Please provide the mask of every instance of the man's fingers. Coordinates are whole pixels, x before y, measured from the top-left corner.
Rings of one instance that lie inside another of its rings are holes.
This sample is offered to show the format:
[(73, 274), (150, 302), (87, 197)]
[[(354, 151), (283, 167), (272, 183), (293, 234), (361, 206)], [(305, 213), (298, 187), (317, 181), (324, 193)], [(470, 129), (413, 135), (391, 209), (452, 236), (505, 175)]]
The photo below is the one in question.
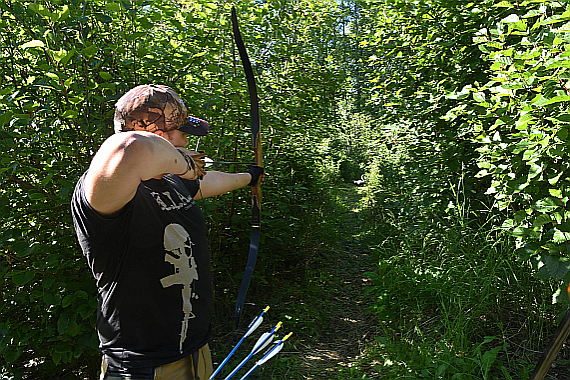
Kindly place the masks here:
[(191, 156), (192, 158), (201, 160), (203, 158), (207, 156), (207, 153), (199, 153), (195, 154), (191, 154)]

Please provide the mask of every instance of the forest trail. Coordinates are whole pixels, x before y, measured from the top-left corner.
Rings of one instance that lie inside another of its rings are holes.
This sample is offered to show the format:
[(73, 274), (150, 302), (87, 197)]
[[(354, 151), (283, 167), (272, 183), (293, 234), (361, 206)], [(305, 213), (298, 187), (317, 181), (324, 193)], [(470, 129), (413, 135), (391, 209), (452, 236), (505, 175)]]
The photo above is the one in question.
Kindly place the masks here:
[[(306, 379), (327, 379), (348, 378), (344, 374), (352, 374), (356, 378), (363, 378), (363, 371), (368, 373), (367, 378), (372, 379), (378, 376), (371, 362), (369, 369), (355, 368), (368, 343), (375, 338), (378, 325), (372, 316), (367, 313), (371, 301), (365, 297), (366, 287), (373, 284), (365, 273), (375, 269), (377, 262), (375, 255), (369, 249), (371, 238), (368, 233), (362, 213), (363, 198), (365, 193), (364, 189), (348, 185), (335, 188), (337, 195), (337, 201), (330, 210), (325, 210), (326, 217), (322, 227), (335, 232), (330, 238), (337, 241), (335, 252), (322, 253), (325, 258), (318, 262), (318, 268), (312, 268), (313, 272), (318, 275), (306, 280), (321, 287), (323, 299), (307, 300), (314, 313), (322, 313), (323, 304), (327, 305), (324, 319), (314, 330), (312, 334), (296, 342), (296, 348), (306, 370)], [(327, 222), (335, 225), (325, 226)]]

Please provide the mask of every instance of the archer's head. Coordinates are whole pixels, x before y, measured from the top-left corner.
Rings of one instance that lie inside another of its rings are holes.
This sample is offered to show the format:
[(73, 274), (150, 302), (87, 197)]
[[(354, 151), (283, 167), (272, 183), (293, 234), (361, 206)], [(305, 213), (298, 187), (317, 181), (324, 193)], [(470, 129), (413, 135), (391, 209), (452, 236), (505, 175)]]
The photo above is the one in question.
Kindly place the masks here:
[(120, 98), (115, 105), (114, 128), (116, 133), (128, 131), (140, 131), (155, 132), (159, 130), (166, 132), (178, 129), (185, 133), (204, 137), (211, 130), (208, 122), (188, 115), (187, 109), (180, 97), (173, 89), (167, 86), (150, 84), (137, 86), (129, 91)]

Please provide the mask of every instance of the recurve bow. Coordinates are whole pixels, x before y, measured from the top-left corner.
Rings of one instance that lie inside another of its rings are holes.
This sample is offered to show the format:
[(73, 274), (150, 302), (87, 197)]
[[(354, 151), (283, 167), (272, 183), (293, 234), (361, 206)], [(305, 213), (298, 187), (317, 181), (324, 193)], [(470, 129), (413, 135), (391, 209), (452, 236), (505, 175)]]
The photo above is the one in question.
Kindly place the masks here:
[[(250, 100), (250, 111), (252, 139), (252, 147), (255, 157), (255, 165), (262, 166), (262, 151), (258, 94), (254, 74), (240, 31), (235, 7), (232, 7), (232, 12), (231, 16), (233, 33), (237, 48), (239, 52), (247, 81)], [(261, 181), (257, 182), (256, 186), (252, 187), (252, 202), (251, 206), (252, 212), (250, 245), (247, 263), (239, 291), (235, 311), (235, 319), (236, 329), (239, 325), (240, 317), (245, 298), (253, 273), (257, 257), (259, 246), (261, 227), (261, 202), (262, 198), (261, 185)]]

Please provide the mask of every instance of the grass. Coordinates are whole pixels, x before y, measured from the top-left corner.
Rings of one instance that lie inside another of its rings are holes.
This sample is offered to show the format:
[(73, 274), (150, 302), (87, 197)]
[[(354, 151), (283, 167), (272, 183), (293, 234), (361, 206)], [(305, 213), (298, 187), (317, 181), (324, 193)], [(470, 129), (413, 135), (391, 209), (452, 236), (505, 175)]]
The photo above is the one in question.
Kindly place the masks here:
[[(375, 221), (372, 234), (385, 236), (381, 244), (369, 247), (378, 259), (377, 268), (368, 274), (375, 284), (367, 292), (371, 311), (381, 326), (381, 332), (358, 365), (363, 369), (373, 363), (379, 377), (391, 379), (525, 379), (536, 364), (538, 355), (547, 343), (556, 327), (555, 317), (564, 312), (565, 305), (552, 305), (551, 296), (558, 285), (537, 279), (529, 263), (518, 261), (512, 240), (499, 230), (492, 227), (491, 220), (481, 224), (480, 215), (470, 215), (465, 207), (451, 208), (451, 213), (431, 210), (417, 193), (412, 196), (402, 193), (406, 186), (391, 175), (389, 181), (382, 181), (382, 175), (368, 192), (372, 195), (367, 203), (387, 205), (406, 204), (407, 214), (387, 214)], [(464, 198), (449, 190), (451, 205)], [(441, 189), (442, 199), (447, 191)]]
[(376, 247), (379, 257), (378, 269), (370, 274), (375, 285), (369, 292), (372, 303), (371, 309), (383, 326), (383, 336), (377, 338), (378, 346), (368, 359), (379, 362), (378, 371), (396, 378), (449, 378), (460, 379), (521, 378), (533, 368), (533, 350), (547, 337), (540, 332), (545, 330), (546, 316), (559, 311), (560, 307), (550, 305), (551, 288), (533, 278), (531, 270), (527, 265), (517, 262), (507, 238), (500, 235), (490, 235), (481, 230), (473, 230), (464, 225), (420, 230), (407, 234), (407, 239), (388, 246)]

